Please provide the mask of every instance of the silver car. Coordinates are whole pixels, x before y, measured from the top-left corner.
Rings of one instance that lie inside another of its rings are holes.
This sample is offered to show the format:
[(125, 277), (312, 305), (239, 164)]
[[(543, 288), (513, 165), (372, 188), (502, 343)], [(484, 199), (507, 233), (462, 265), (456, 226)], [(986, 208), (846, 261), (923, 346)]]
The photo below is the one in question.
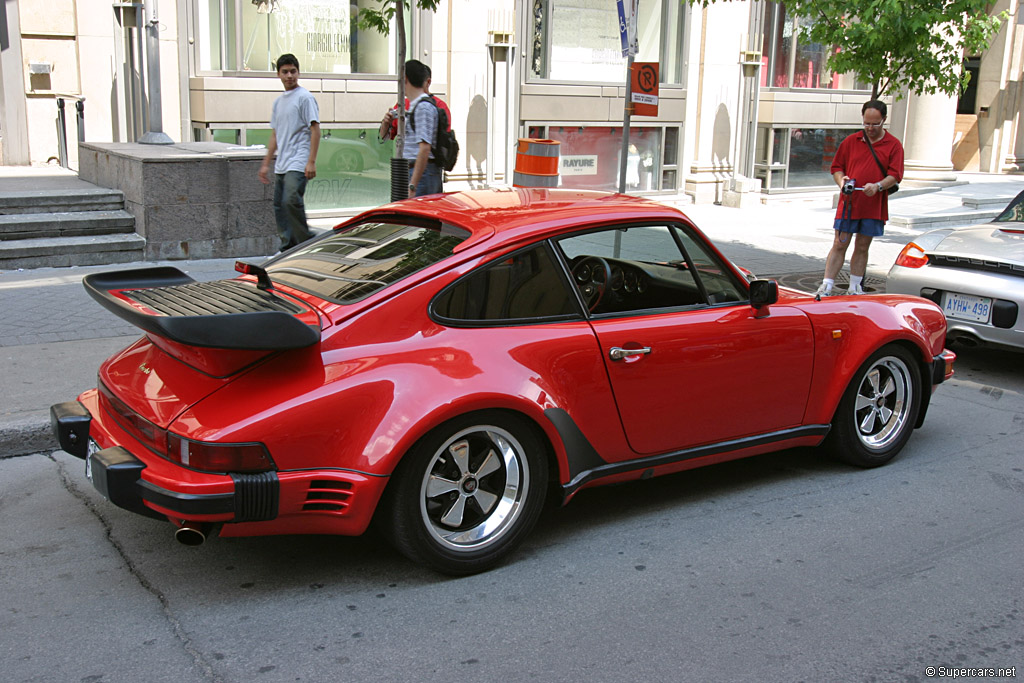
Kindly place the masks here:
[(988, 345), (1024, 350), (1024, 251), (1024, 192), (1020, 192), (996, 219), (989, 223), (969, 227), (936, 229), (918, 236), (903, 249), (889, 273), (886, 288), (888, 292), (918, 295), (932, 300), (942, 307), (948, 322), (947, 339), (967, 346)]

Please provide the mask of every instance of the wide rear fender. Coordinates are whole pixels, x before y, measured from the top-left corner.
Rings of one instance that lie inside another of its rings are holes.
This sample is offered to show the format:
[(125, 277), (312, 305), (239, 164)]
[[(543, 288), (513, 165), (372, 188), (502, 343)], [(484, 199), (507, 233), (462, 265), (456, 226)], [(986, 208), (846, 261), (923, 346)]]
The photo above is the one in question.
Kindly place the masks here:
[[(563, 482), (569, 478), (564, 446), (545, 411), (559, 408), (570, 415), (591, 443), (598, 443), (609, 453), (625, 457), (629, 450), (592, 329), (584, 322), (482, 329), (455, 329), (427, 322), (421, 332), (408, 337), (322, 351), (317, 347), (278, 354), (192, 407), (171, 429), (188, 431), (190, 438), (223, 442), (263, 441), (279, 469), (339, 468), (377, 475), (390, 475), (406, 452), (423, 436), (452, 418), (482, 410), (514, 411), (534, 423), (552, 446)], [(373, 327), (382, 321), (366, 320)]]

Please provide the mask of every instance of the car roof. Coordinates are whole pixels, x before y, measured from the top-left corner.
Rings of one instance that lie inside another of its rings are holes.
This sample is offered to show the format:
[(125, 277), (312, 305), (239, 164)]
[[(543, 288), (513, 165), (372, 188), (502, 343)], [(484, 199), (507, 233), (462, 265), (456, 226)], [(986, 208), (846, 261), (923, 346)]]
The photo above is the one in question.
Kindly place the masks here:
[(649, 220), (686, 221), (685, 214), (670, 206), (642, 198), (607, 192), (580, 190), (512, 187), (477, 190), (425, 196), (384, 205), (360, 214), (334, 228), (339, 229), (377, 217), (404, 215), (441, 221), (467, 230), (471, 235), (454, 250), (458, 252), (486, 241), (492, 241), (494, 246), (529, 238), (548, 236), (585, 224), (610, 224), (624, 221)]

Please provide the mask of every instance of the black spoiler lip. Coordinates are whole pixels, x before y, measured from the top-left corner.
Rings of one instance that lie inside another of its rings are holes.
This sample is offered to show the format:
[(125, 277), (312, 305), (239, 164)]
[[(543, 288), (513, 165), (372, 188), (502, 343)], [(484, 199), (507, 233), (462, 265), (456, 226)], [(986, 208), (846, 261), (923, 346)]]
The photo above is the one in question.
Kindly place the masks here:
[(197, 347), (246, 350), (283, 350), (303, 348), (316, 344), (321, 339), (320, 328), (308, 325), (290, 314), (282, 311), (239, 312), (210, 315), (176, 316), (157, 315), (144, 313), (111, 294), (111, 290), (134, 289), (150, 289), (195, 283), (194, 279), (175, 267), (162, 266), (91, 274), (83, 277), (83, 284), (88, 293), (107, 310), (144, 331), (180, 343)]

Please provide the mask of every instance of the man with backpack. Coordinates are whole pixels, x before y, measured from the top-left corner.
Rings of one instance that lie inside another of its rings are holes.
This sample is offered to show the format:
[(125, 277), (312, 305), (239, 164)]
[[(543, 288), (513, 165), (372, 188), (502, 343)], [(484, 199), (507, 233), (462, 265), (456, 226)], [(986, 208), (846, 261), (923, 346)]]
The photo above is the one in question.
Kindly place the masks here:
[[(452, 169), (458, 149), (450, 128), (450, 114), (446, 105), (429, 94), (430, 68), (418, 60), (408, 60), (405, 66), (405, 84), (407, 95), (408, 123), (401, 156), (409, 163), (409, 197), (420, 196), (442, 192), (442, 169)], [(397, 116), (397, 108), (388, 111), (381, 125), (380, 134), (381, 140), (390, 139), (394, 134), (392, 125)]]

